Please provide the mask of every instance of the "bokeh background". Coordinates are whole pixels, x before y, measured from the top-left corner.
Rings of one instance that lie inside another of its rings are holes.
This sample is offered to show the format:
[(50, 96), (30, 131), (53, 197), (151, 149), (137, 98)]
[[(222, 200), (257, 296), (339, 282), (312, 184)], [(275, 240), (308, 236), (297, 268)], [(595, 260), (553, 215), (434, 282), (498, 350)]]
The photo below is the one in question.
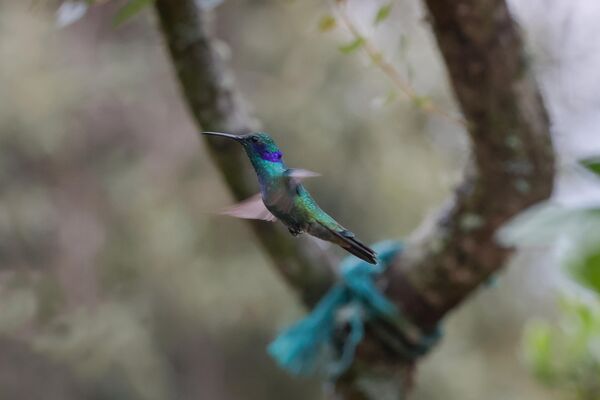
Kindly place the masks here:
[[(58, 2), (0, 0), (0, 399), (121, 400), (201, 399), (220, 400), (319, 399), (323, 397), (318, 380), (290, 378), (267, 356), (265, 348), (278, 330), (303, 315), (303, 309), (269, 264), (243, 222), (214, 215), (214, 211), (232, 202), (213, 168), (182, 101), (151, 8), (117, 28), (112, 21), (122, 2), (101, 2), (76, 21), (63, 27), (57, 21)], [(323, 176), (306, 184), (321, 205), (366, 241), (405, 237), (450, 194), (469, 155), (462, 129), (442, 118), (428, 115), (402, 96), (360, 51), (345, 55), (338, 48), (353, 40), (342, 27), (321, 33), (318, 21), (332, 9), (321, 1), (241, 0), (224, 2), (215, 9), (214, 27), (222, 41), (219, 50), (229, 57), (240, 88), (258, 118), (284, 149), (288, 165), (319, 171)], [(524, 330), (534, 319), (559, 319), (558, 298), (565, 295), (588, 298), (558, 268), (549, 250), (523, 252), (498, 278), (497, 285), (483, 288), (447, 320), (443, 342), (420, 365), (414, 399), (572, 399), (573, 392), (543, 387), (528, 369), (522, 339)], [(599, 6), (594, 0), (514, 0), (510, 2), (528, 40), (530, 60), (542, 86), (551, 115), (561, 167), (557, 197), (566, 202), (589, 202), (599, 197), (591, 178), (573, 167), (573, 160), (600, 151), (600, 77)], [(378, 45), (418, 91), (446, 109), (455, 111), (444, 68), (418, 0), (396, 0), (389, 18), (375, 27), (373, 17), (384, 2), (355, 1), (349, 3), (352, 20)]]

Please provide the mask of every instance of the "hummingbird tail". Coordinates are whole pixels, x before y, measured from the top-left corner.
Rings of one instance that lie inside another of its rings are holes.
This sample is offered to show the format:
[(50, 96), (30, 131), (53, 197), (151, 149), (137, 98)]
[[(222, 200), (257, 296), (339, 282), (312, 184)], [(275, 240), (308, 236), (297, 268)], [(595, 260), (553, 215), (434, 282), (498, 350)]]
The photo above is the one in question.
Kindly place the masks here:
[(377, 256), (375, 252), (371, 249), (359, 241), (355, 239), (350, 239), (347, 247), (343, 245), (342, 246), (344, 249), (357, 257), (371, 264), (377, 264)]
[(355, 238), (353, 233), (349, 231), (345, 230), (339, 231), (327, 228), (336, 238), (341, 240), (335, 242), (347, 251), (357, 257), (371, 264), (377, 264), (377, 254), (370, 248)]

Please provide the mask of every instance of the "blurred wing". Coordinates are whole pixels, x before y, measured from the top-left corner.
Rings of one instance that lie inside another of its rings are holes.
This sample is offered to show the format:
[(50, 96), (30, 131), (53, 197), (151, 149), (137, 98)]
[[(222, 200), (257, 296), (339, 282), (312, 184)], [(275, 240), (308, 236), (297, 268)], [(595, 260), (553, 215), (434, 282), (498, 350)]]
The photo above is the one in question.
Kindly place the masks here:
[(315, 172), (303, 169), (288, 169), (285, 173), (286, 176), (295, 183), (299, 183), (303, 180), (309, 178), (316, 177), (320, 176), (320, 174)]
[(294, 201), (298, 193), (298, 188), (303, 180), (308, 178), (320, 176), (318, 173), (303, 169), (287, 169), (284, 173), (281, 178), (284, 184), (283, 185), (279, 185), (277, 190), (272, 190), (270, 194), (270, 199), (278, 210), (284, 213), (289, 213), (294, 206)]
[(276, 221), (276, 217), (270, 213), (263, 203), (260, 193), (258, 193), (242, 202), (220, 211), (219, 214), (245, 219), (252, 219), (263, 220), (272, 222)]

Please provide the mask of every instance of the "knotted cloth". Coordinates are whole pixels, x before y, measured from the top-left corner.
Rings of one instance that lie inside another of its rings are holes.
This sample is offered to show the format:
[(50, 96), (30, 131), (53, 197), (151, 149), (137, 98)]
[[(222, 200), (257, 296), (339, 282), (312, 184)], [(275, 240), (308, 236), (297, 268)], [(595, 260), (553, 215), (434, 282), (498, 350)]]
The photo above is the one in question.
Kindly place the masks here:
[[(364, 337), (364, 323), (374, 317), (394, 322), (398, 326), (406, 326), (406, 322), (397, 308), (380, 291), (374, 282), (377, 276), (386, 270), (389, 264), (403, 248), (402, 243), (397, 241), (383, 241), (372, 246), (379, 256), (378, 263), (374, 266), (353, 256), (346, 257), (340, 265), (341, 280), (331, 288), (308, 316), (283, 331), (268, 347), (268, 352), (282, 368), (295, 375), (308, 375), (323, 374), (334, 378), (339, 376), (349, 368), (353, 361), (356, 347)], [(438, 330), (432, 336), (424, 337), (418, 352), (425, 351), (439, 338)], [(340, 326), (349, 330), (340, 346), (339, 335), (335, 335)]]

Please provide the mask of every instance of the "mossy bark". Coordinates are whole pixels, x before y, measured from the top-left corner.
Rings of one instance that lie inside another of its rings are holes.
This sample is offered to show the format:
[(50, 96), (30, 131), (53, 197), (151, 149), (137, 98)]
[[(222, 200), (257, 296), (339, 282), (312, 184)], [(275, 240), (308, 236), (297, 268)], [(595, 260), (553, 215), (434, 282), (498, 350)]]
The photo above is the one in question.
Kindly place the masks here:
[(468, 122), (468, 129), (472, 150), (472, 162), (462, 183), (447, 206), (427, 233), (414, 241), (402, 258), (397, 260), (391, 273), (389, 295), (396, 299), (413, 321), (426, 330), (432, 328), (438, 321), (492, 274), (503, 267), (510, 251), (500, 246), (494, 238), (498, 228), (510, 218), (527, 207), (546, 198), (551, 194), (554, 177), (554, 156), (549, 129), (549, 121), (537, 87), (528, 67), (520, 35), (503, 0), (424, 0), (430, 13), (432, 26), (447, 67), (454, 92)]

